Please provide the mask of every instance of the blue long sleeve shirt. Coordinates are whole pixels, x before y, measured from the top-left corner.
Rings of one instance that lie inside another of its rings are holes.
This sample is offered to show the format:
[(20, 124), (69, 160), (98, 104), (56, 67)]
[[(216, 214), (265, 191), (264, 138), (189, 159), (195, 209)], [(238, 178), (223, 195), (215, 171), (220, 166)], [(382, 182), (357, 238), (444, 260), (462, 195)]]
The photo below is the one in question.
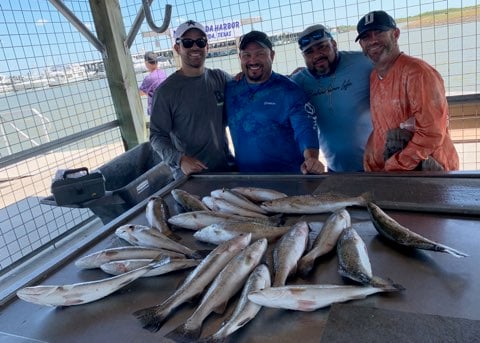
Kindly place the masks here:
[(266, 82), (259, 84), (249, 84), (244, 76), (241, 81), (231, 81), (227, 83), (225, 100), (228, 124), (235, 152), (235, 161), (239, 172), (287, 172), (300, 173), (300, 167), (304, 160), (303, 153), (305, 149), (318, 149), (318, 139), (315, 121), (315, 110), (308, 102), (308, 98), (302, 89), (288, 78), (274, 72)]
[(340, 51), (338, 65), (332, 74), (325, 76), (315, 76), (307, 68), (293, 75), (292, 79), (301, 86), (307, 94), (311, 103), (315, 106), (319, 131), (319, 139), (320, 147), (326, 159), (328, 167), (331, 171), (342, 172), (363, 171), (363, 157), (367, 140), (372, 130), (372, 125), (370, 113), (370, 75), (372, 68), (372, 63), (362, 52)]

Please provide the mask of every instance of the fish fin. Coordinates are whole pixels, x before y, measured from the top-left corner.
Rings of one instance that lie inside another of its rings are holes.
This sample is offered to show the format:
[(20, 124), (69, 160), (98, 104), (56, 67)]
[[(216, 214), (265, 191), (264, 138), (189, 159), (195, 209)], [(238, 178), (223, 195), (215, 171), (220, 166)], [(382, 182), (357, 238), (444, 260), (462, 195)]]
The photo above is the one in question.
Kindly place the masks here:
[(298, 265), (298, 261), (296, 265), (295, 263), (295, 265), (289, 273), (287, 277), (288, 278), (295, 276), (297, 273)]
[(373, 287), (381, 288), (382, 290), (386, 292), (397, 291), (402, 291), (406, 289), (403, 286), (399, 284), (395, 284), (392, 280), (388, 279), (384, 279), (376, 276), (373, 276), (371, 279), (369, 284)]
[(166, 320), (170, 312), (167, 313), (159, 312), (159, 305), (152, 307), (141, 309), (134, 312), (133, 314), (141, 323), (142, 327), (152, 332), (158, 332)]
[(366, 206), (370, 202), (374, 202), (373, 195), (371, 191), (366, 191), (359, 196), (364, 199), (364, 204), (362, 205)]
[(227, 307), (228, 302), (223, 302), (223, 303), (219, 305), (214, 308), (213, 307), (213, 312), (218, 313), (216, 314), (222, 315), (225, 311)]
[(172, 331), (168, 333), (165, 337), (169, 338), (177, 342), (189, 343), (192, 342), (197, 342), (201, 334), (201, 327), (197, 328), (193, 330), (187, 330), (186, 326), (187, 325), (183, 324), (182, 325), (178, 327)]
[(200, 250), (195, 250), (191, 257), (191, 258), (195, 259), (199, 259), (202, 260), (204, 258), (209, 254), (210, 254), (212, 250), (204, 249)]
[(285, 282), (281, 282), (283, 281), (278, 279), (276, 281), (275, 279), (272, 285), (272, 287), (281, 287), (285, 286)]
[(300, 276), (305, 277), (311, 272), (314, 266), (314, 259), (300, 259), (298, 263), (298, 272)]
[(205, 289), (204, 291), (191, 297), (191, 298), (186, 301), (188, 303), (193, 305), (198, 304), (203, 297), (206, 291)]
[(467, 254), (452, 248), (441, 244), (436, 244), (435, 246), (435, 250), (438, 251), (442, 252), (447, 253), (454, 256), (458, 258), (464, 257), (468, 257), (469, 255)]
[(278, 226), (284, 223), (284, 215), (283, 213), (279, 213), (274, 215), (268, 216), (268, 222), (275, 226)]

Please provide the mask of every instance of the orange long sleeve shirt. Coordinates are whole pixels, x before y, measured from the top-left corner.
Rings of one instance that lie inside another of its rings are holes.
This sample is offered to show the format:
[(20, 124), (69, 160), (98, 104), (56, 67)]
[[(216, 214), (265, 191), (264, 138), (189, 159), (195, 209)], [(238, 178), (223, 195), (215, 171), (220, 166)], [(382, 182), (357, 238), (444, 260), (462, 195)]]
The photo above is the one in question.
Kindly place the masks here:
[[(458, 170), (459, 166), (458, 156), (448, 131), (448, 107), (443, 80), (439, 73), (431, 66), (422, 60), (401, 53), (384, 78), (380, 79), (376, 70), (372, 71), (370, 78), (370, 92), (371, 114), (373, 125), (373, 130), (367, 142), (364, 158), (364, 167), (366, 171), (393, 171), (412, 170), (430, 155), (443, 166), (445, 170)], [(399, 128), (400, 124), (413, 116), (415, 117), (415, 131), (413, 137), (405, 148), (384, 161), (384, 154), (387, 130)]]

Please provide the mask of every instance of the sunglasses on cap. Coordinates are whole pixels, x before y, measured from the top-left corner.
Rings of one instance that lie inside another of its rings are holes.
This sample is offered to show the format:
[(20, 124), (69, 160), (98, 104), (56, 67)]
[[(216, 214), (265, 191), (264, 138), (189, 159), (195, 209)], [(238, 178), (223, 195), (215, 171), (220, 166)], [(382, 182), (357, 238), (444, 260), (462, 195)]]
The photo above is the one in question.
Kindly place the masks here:
[(322, 29), (313, 32), (305, 36), (300, 38), (298, 41), (299, 46), (302, 50), (307, 46), (313, 42), (321, 40), (327, 38), (332, 38), (332, 36), (327, 32)]
[(180, 39), (182, 38), (177, 38), (176, 42), (178, 45), (181, 41), (181, 43), (183, 46), (183, 47), (188, 49), (193, 47), (193, 46), (195, 43), (197, 47), (201, 48), (205, 48), (207, 44), (207, 40), (205, 38), (201, 38), (194, 40), (195, 39), (186, 38)]

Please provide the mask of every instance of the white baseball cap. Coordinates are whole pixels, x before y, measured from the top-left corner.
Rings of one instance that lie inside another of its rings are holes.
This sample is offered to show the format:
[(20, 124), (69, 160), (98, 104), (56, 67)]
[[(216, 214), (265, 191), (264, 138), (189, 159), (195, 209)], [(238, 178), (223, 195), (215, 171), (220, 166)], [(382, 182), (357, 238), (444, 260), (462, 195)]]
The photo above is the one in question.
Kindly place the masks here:
[(182, 37), (188, 30), (192, 29), (196, 29), (200, 31), (206, 36), (207, 36), (205, 28), (199, 23), (192, 20), (190, 20), (186, 22), (178, 26), (178, 27), (174, 32), (174, 39), (177, 39)]

